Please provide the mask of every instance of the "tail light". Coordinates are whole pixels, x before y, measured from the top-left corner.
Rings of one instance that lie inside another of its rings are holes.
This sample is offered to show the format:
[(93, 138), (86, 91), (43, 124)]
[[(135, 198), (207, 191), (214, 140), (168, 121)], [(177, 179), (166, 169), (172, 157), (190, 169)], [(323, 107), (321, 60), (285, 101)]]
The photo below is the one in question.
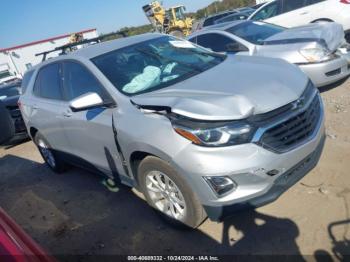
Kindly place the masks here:
[(341, 3), (346, 4), (350, 4), (350, 0), (340, 0)]

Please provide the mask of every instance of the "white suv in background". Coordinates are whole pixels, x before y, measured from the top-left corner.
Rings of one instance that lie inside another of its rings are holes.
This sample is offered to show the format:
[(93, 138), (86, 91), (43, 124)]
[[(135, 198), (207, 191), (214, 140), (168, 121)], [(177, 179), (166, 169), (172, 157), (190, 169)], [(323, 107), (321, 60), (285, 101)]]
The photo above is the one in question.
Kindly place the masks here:
[(267, 3), (254, 12), (248, 19), (251, 20), (265, 20), (263, 21), (286, 27), (293, 27), (315, 22), (328, 21), (326, 22), (333, 21), (342, 24), (347, 36), (346, 37), (347, 41), (350, 42), (350, 0), (275, 0)]

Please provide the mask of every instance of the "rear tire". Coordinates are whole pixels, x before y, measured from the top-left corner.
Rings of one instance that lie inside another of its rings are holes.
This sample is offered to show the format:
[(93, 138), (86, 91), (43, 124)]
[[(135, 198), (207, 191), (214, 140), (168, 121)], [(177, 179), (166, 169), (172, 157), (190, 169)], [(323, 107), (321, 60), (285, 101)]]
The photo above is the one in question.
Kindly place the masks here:
[(45, 138), (38, 132), (37, 132), (34, 138), (34, 142), (36, 145), (40, 153), (46, 164), (50, 169), (56, 173), (60, 173), (64, 172), (67, 168), (67, 164), (62, 160), (49, 144)]
[(138, 176), (141, 189), (145, 196), (149, 205), (156, 209), (163, 219), (164, 219), (169, 223), (176, 226), (196, 228), (207, 218), (206, 214), (198, 198), (182, 177), (166, 162), (154, 156), (147, 156), (140, 164), (138, 168)]
[(4, 103), (0, 101), (0, 144), (2, 144), (10, 141), (12, 137), (13, 137), (15, 133), (15, 129), (13, 121), (9, 112)]

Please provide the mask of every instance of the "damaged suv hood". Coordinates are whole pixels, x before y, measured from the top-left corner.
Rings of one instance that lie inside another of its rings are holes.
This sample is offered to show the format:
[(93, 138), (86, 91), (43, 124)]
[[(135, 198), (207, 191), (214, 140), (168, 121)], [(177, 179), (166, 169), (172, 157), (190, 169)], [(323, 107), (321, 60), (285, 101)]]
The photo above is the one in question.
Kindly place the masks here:
[(265, 45), (284, 44), (302, 43), (309, 42), (316, 42), (334, 52), (339, 46), (343, 44), (344, 40), (344, 31), (342, 25), (332, 22), (328, 22), (326, 23), (315, 23), (284, 30), (283, 32), (274, 35), (266, 39), (264, 42)]
[(188, 79), (166, 88), (148, 93), (138, 95), (131, 98), (133, 103), (149, 109), (158, 109), (164, 107), (168, 108), (173, 112), (191, 118), (202, 120), (231, 120), (242, 119), (254, 114), (258, 114), (265, 113), (287, 104), (297, 99), (302, 93), (308, 82), (307, 77), (301, 72), (299, 68), (284, 61), (279, 59), (255, 57), (229, 56), (224, 62), (208, 70)]

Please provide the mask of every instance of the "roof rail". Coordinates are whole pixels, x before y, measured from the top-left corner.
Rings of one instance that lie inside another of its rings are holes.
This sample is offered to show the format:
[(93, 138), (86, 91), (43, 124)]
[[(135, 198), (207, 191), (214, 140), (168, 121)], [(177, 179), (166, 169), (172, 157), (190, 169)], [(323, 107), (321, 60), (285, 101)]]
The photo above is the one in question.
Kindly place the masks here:
[(43, 56), (42, 61), (42, 62), (46, 60), (48, 54), (52, 53), (53, 52), (61, 51), (62, 52), (58, 55), (62, 55), (67, 54), (67, 50), (73, 51), (72, 50), (73, 47), (85, 44), (94, 43), (98, 43), (102, 42), (102, 40), (108, 37), (113, 36), (119, 35), (123, 37), (127, 37), (127, 30), (123, 30), (125, 31), (120, 31), (103, 35), (94, 38), (88, 39), (83, 40), (78, 42), (73, 43), (69, 43), (59, 47), (54, 48), (54, 49), (35, 54), (35, 56)]

